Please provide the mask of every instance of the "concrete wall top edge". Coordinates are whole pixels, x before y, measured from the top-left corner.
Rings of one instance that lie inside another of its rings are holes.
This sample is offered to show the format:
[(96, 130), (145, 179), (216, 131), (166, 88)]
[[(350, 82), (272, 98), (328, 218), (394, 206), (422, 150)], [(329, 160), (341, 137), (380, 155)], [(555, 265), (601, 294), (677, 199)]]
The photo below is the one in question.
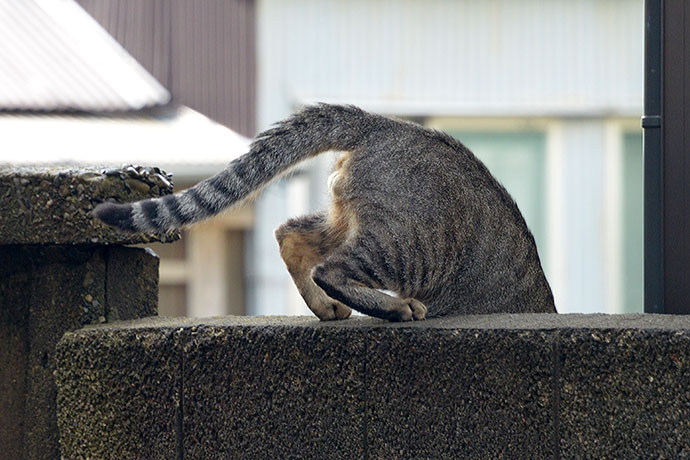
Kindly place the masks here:
[(586, 314), (497, 314), (493, 315), (468, 315), (434, 318), (419, 322), (399, 323), (392, 323), (368, 317), (357, 317), (342, 321), (330, 322), (321, 322), (316, 317), (302, 316), (258, 316), (254, 317), (230, 316), (207, 318), (172, 318), (158, 317), (90, 326), (70, 334), (87, 334), (100, 331), (152, 330), (168, 331), (193, 329), (246, 327), (247, 328), (302, 328), (323, 329), (404, 329), (439, 330), (455, 329), (464, 330), (545, 330), (593, 329), (600, 330), (649, 329), (679, 331), (690, 330), (690, 317), (674, 315), (631, 314), (621, 315)]

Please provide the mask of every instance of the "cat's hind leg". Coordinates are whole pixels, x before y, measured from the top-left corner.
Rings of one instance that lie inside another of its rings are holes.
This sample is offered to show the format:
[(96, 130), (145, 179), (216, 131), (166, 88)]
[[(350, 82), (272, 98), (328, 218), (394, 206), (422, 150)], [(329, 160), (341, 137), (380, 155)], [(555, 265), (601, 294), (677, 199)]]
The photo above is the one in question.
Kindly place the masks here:
[(293, 280), (299, 292), (312, 312), (321, 320), (345, 319), (351, 315), (351, 309), (342, 303), (330, 297), (319, 287), (315, 283), (311, 276), (313, 267), (323, 262), (328, 255), (342, 243), (343, 237), (330, 229), (325, 213), (321, 213), (288, 220), (276, 230), (275, 235), (280, 247), (280, 253)]
[(425, 318), (427, 310), (423, 303), (413, 298), (397, 298), (384, 293), (378, 289), (387, 289), (385, 278), (385, 262), (380, 261), (384, 254), (374, 254), (356, 241), (346, 243), (336, 250), (321, 264), (316, 266), (313, 271), (312, 276), (316, 284), (320, 287), (331, 297), (364, 314), (393, 321), (402, 321), (421, 320)]

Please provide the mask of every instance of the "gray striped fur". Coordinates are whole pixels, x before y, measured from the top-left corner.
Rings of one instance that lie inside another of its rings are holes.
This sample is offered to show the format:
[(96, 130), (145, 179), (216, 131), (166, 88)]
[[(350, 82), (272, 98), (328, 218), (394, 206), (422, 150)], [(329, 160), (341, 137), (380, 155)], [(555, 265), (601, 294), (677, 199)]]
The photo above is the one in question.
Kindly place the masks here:
[(125, 204), (103, 203), (95, 208), (93, 214), (106, 223), (127, 231), (142, 232), (163, 232), (198, 222), (214, 215), (242, 201), (303, 160), (328, 150), (348, 150), (360, 145), (367, 128), (360, 121), (368, 115), (356, 107), (319, 105), (307, 108), (258, 135), (251, 145), (248, 153), (230, 163), (225, 170), (187, 190), (166, 197)]
[[(410, 123), (367, 113), (353, 106), (319, 105), (306, 108), (256, 137), (247, 154), (232, 162), (223, 172), (173, 196), (121, 205), (106, 203), (96, 208), (93, 213), (105, 222), (130, 231), (161, 232), (203, 220), (242, 201), (299, 162), (328, 150), (342, 151), (332, 183), (333, 206), (326, 212), (288, 221), (276, 231), (282, 257), (297, 286), (310, 308), (321, 319), (345, 319), (353, 308), (367, 314), (393, 320), (409, 320), (454, 313), (555, 312), (553, 298), (541, 266), (533, 238), (513, 199), (469, 150), (448, 135)], [(398, 296), (387, 295), (380, 290), (394, 291)]]

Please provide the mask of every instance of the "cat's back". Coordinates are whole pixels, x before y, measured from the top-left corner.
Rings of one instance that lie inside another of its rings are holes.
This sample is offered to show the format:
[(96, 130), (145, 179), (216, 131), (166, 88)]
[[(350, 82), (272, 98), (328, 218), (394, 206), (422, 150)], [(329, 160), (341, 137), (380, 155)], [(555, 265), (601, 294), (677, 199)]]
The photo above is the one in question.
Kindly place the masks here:
[(465, 146), (445, 133), (427, 129), (415, 124), (402, 121), (386, 119), (387, 123), (373, 136), (368, 146), (360, 151), (354, 152), (348, 157), (347, 172), (349, 187), (344, 191), (349, 197), (357, 198), (364, 203), (393, 212), (407, 213), (412, 212), (422, 217), (427, 214), (436, 218), (448, 215), (454, 218), (463, 211), (463, 204), (475, 200), (491, 200), (491, 196), (498, 190), (498, 185), (483, 166)]
[(538, 257), (535, 241), (513, 199), (482, 163), (461, 143), (446, 134), (405, 122), (389, 120), (370, 141), (368, 146), (349, 155), (347, 163), (347, 186), (342, 188), (343, 196), (352, 201), (363, 230), (377, 238), (383, 247), (390, 247), (394, 259), (409, 268), (401, 271), (405, 288), (403, 294), (423, 298), (428, 304), (430, 316), (456, 311), (470, 313), (474, 311), (491, 312), (554, 311), (552, 296)]

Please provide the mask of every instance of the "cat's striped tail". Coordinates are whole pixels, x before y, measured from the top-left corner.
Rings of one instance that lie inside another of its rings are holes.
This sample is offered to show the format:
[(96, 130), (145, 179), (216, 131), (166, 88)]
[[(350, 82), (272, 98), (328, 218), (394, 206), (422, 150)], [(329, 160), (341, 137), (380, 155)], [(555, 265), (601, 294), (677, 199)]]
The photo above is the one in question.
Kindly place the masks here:
[(251, 145), (248, 153), (233, 161), (220, 173), (199, 183), (190, 189), (160, 198), (144, 200), (127, 204), (103, 203), (94, 208), (93, 215), (107, 224), (131, 232), (163, 232), (191, 224), (212, 216), (240, 202), (301, 161), (328, 150), (353, 150), (362, 145), (370, 134), (385, 118), (370, 114), (352, 106), (320, 104), (306, 108), (258, 135)]

